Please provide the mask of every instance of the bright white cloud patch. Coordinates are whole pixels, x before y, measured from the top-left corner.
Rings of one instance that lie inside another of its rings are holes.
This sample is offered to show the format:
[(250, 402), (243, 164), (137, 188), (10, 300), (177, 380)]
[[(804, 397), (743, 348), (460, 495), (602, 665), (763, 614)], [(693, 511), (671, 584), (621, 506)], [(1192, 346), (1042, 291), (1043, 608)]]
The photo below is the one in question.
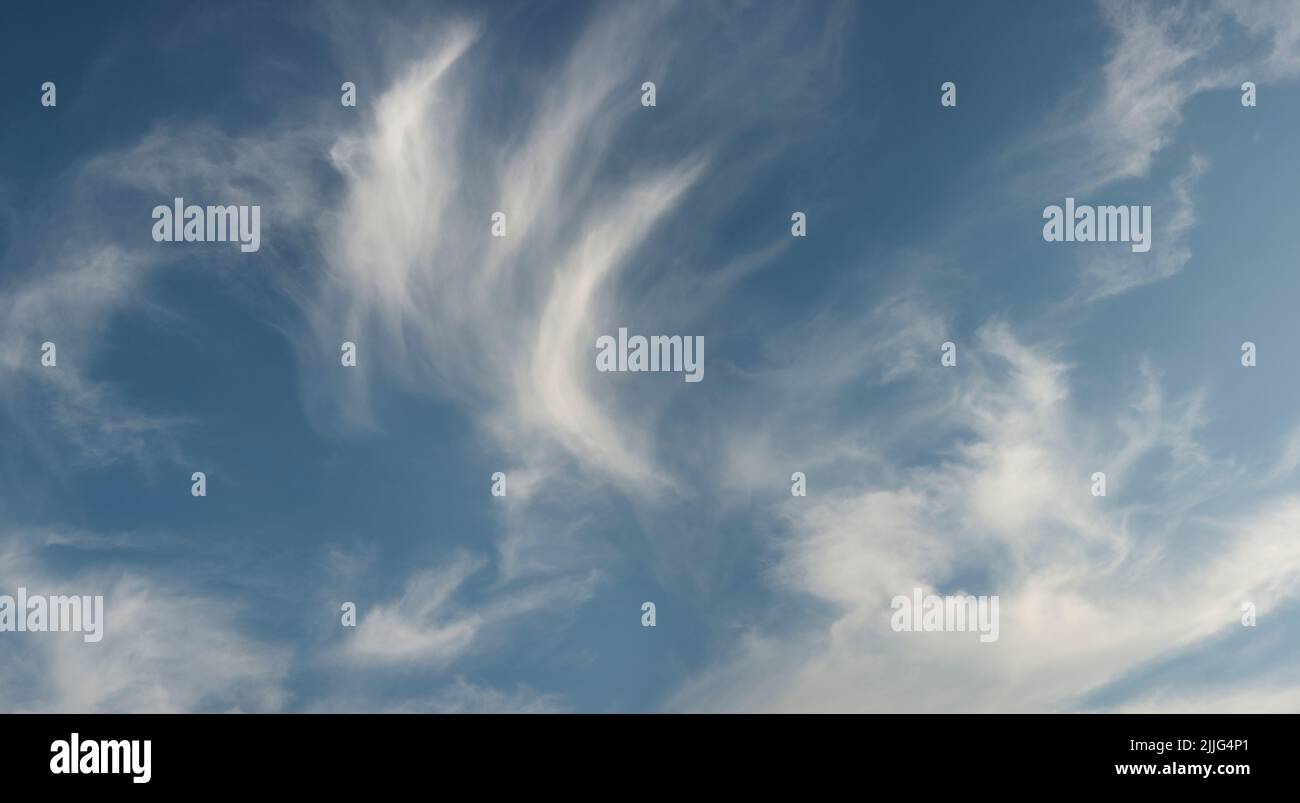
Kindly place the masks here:
[[(1300, 546), (1285, 534), (1300, 524), (1300, 500), (1279, 487), (1260, 497), (1253, 510), (1212, 522), (1159, 503), (1189, 494), (1211, 499), (1235, 476), (1230, 465), (1207, 461), (1193, 441), (1198, 419), (1182, 414), (1153, 387), (1137, 399), (1132, 410), (1145, 421), (1140, 427), (1110, 425), (1080, 420), (1071, 400), (1068, 366), (1017, 339), (1005, 325), (984, 326), (973, 351), (983, 356), (953, 404), (910, 415), (951, 421), (961, 444), (935, 466), (897, 471), (894, 481), (863, 485), (842, 481), (828, 492), (783, 502), (789, 532), (775, 544), (780, 556), (770, 576), (778, 588), (824, 600), (831, 611), (792, 630), (753, 630), (731, 659), (687, 685), (670, 706), (711, 709), (915, 711), (1070, 711), (1087, 695), (1160, 657), (1237, 628), (1240, 600), (1251, 599), (1264, 611), (1288, 598), (1300, 573)], [(1001, 638), (993, 645), (948, 636), (912, 638), (889, 629), (889, 599), (915, 587), (1001, 595)], [(1093, 466), (1105, 466), (1119, 482), (1142, 483), (1141, 492), (1094, 498), (1087, 489)], [(1177, 463), (1152, 485), (1132, 470), (1137, 461), (1170, 448)], [(823, 472), (831, 477), (858, 477), (857, 460), (840, 460)], [(951, 586), (965, 576), (979, 588)]]

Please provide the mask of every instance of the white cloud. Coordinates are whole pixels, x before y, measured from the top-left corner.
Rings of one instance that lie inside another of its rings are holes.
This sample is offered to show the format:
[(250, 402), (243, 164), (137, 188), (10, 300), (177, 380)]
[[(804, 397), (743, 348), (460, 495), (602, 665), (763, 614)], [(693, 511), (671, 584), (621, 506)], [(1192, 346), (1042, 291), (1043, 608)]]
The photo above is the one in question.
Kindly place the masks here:
[[(1115, 36), (1109, 59), (1102, 68), (1103, 83), (1099, 99), (1089, 110), (1084, 128), (1093, 146), (1085, 155), (1094, 189), (1125, 178), (1147, 176), (1157, 155), (1172, 141), (1189, 100), (1202, 92), (1218, 89), (1239, 91), (1240, 83), (1291, 80), (1300, 74), (1300, 11), (1294, 3), (1217, 2), (1209, 6), (1183, 3), (1169, 5), (1118, 0), (1101, 2), (1102, 17)], [(1269, 40), (1271, 48), (1250, 47), (1240, 54), (1232, 47), (1239, 25), (1251, 38)], [(1233, 98), (1231, 108), (1239, 108)]]
[(1235, 690), (1219, 689), (1207, 694), (1174, 694), (1162, 692), (1151, 694), (1109, 710), (1119, 713), (1172, 714), (1271, 714), (1300, 712), (1300, 686), (1284, 687), (1263, 687)]
[(1196, 183), (1209, 167), (1208, 159), (1193, 154), (1188, 161), (1186, 169), (1171, 181), (1166, 201), (1153, 206), (1157, 211), (1153, 223), (1151, 252), (1137, 254), (1130, 251), (1127, 243), (1109, 246), (1104, 256), (1087, 263), (1083, 273), (1083, 292), (1089, 300), (1096, 300), (1167, 279), (1179, 273), (1191, 259), (1192, 253), (1187, 239), (1197, 220), (1193, 193)]
[[(101, 466), (129, 458), (145, 467), (157, 461), (181, 461), (177, 430), (189, 419), (182, 413), (143, 411), (124, 402), (119, 387), (109, 380), (95, 379), (106, 332), (130, 313), (158, 323), (176, 322), (172, 313), (160, 305), (151, 288), (159, 270), (175, 261), (178, 252), (151, 242), (149, 211), (157, 204), (191, 192), (190, 202), (259, 203), (266, 209), (269, 230), (268, 253), (277, 249), (276, 240), (304, 231), (321, 188), (311, 179), (309, 126), (277, 128), (265, 135), (236, 137), (200, 123), (189, 127), (159, 126), (132, 145), (101, 153), (70, 167), (67, 177), (53, 185), (51, 202), (64, 210), (56, 226), (32, 218), (15, 227), (23, 235), (4, 257), (10, 278), (0, 295), (0, 401), (38, 455), (52, 461), (57, 438), (71, 444), (82, 462)], [(40, 364), (42, 342), (53, 341), (58, 351), (58, 366), (49, 369)], [(106, 214), (100, 205), (107, 190), (117, 194), (121, 206)], [(20, 269), (13, 264), (29, 251), (37, 256)], [(289, 279), (276, 277), (267, 284), (291, 287)]]
[(1256, 59), (1255, 66), (1264, 78), (1270, 80), (1288, 79), (1300, 73), (1300, 7), (1289, 0), (1217, 0), (1215, 7), (1227, 13), (1253, 36), (1268, 40), (1271, 48), (1263, 56)]
[[(614, 280), (656, 224), (672, 211), (699, 174), (701, 162), (695, 157), (637, 177), (623, 187), (598, 183), (596, 168), (609, 158), (614, 134), (640, 106), (614, 103), (615, 93), (635, 84), (629, 46), (643, 14), (600, 21), (578, 43), (568, 62), (538, 95), (536, 115), (524, 135), (497, 148), (477, 139), (466, 106), (480, 76), (468, 56), (476, 37), (472, 28), (453, 29), (439, 46), (413, 63), (378, 99), (361, 132), (340, 138), (330, 153), (346, 184), (343, 204), (326, 236), (328, 273), (310, 310), (315, 338), (303, 347), (313, 353), (349, 338), (364, 348), (363, 366), (385, 363), (413, 387), (438, 392), (483, 410), (484, 429), (528, 471), (570, 457), (584, 468), (624, 484), (659, 487), (669, 482), (657, 469), (645, 435), (654, 413), (639, 416), (634, 428), (613, 420), (606, 391), (593, 386), (591, 365), (600, 301), (609, 301)], [(338, 389), (352, 401), (343, 411), (349, 423), (375, 425), (366, 382), (349, 381)], [(507, 214), (507, 237), (489, 237), (491, 212)]]
[[(150, 713), (255, 711), (272, 713), (283, 707), (288, 696), (284, 685), (292, 656), (288, 650), (265, 643), (245, 633), (251, 615), (242, 603), (217, 594), (196, 591), (170, 579), (110, 565), (98, 551), (97, 568), (73, 571), (55, 569), (47, 549), (54, 544), (69, 544), (67, 537), (48, 543), (11, 534), (0, 541), (0, 592), (12, 595), (22, 586), (31, 594), (104, 595), (103, 639), (87, 644), (80, 633), (0, 633), (0, 651), (7, 669), (0, 679), (0, 709), (17, 712), (118, 713)], [(103, 540), (82, 544), (102, 551)]]
[[(1194, 190), (1209, 166), (1208, 159), (1198, 154), (1186, 157), (1171, 145), (1178, 140), (1189, 103), (1206, 92), (1222, 92), (1223, 114), (1242, 113), (1237, 94), (1243, 81), (1254, 80), (1265, 91), (1265, 84), (1295, 80), (1300, 74), (1300, 7), (1288, 2), (1270, 3), (1231, 2), (1166, 4), (1104, 0), (1098, 6), (1111, 41), (1099, 70), (1083, 72), (1082, 78), (1041, 121), (980, 169), (993, 188), (972, 197), (968, 214), (955, 216), (954, 231), (966, 232), (974, 221), (987, 221), (991, 213), (1021, 220), (1064, 198), (1123, 194), (1109, 202), (1151, 203), (1155, 228), (1152, 250), (1145, 254), (1108, 252), (1080, 262), (1082, 284), (1071, 301), (1093, 301), (1171, 278), (1183, 270), (1193, 256), (1188, 239), (1196, 220)], [(1166, 160), (1186, 158), (1186, 166), (1172, 177), (1166, 193), (1148, 183), (1165, 168)]]
[[(0, 298), (0, 396), (6, 414), (39, 456), (48, 457), (55, 439), (70, 442), (81, 461), (102, 466), (127, 457), (145, 465), (158, 457), (175, 458), (178, 452), (173, 435), (182, 418), (148, 413), (129, 408), (111, 383), (87, 378), (101, 344), (100, 335), (118, 313), (131, 304), (155, 262), (145, 254), (102, 243), (89, 248), (62, 248), (55, 259), (40, 261), (36, 272), (15, 282)], [(58, 363), (52, 367), (42, 366), (42, 343), (53, 342)]]
[(311, 711), (315, 713), (424, 713), (457, 714), (473, 713), (518, 714), (563, 713), (571, 710), (560, 695), (538, 692), (525, 685), (506, 690), (474, 683), (458, 676), (449, 684), (430, 695), (412, 697), (379, 707), (372, 698), (359, 697), (333, 698), (312, 706)]
[(1194, 93), (1227, 81), (1226, 75), (1206, 65), (1205, 56), (1219, 40), (1217, 20), (1183, 5), (1162, 7), (1136, 3), (1106, 2), (1102, 4), (1104, 18), (1116, 37), (1114, 48), (1102, 71), (1104, 85), (1100, 100), (1088, 119), (1088, 134), (1097, 148), (1090, 156), (1096, 165), (1094, 179), (1099, 187), (1123, 178), (1148, 174), (1154, 155), (1165, 147), (1182, 118), (1184, 104)]
[(356, 628), (340, 650), (339, 659), (354, 666), (377, 667), (409, 665), (443, 669), (474, 650), (489, 646), (509, 627), (518, 625), (521, 618), (533, 616), (563, 617), (591, 597), (600, 576), (594, 573), (585, 578), (512, 584), (507, 587), (493, 586), (470, 598), (466, 590), (467, 582), (486, 568), (485, 560), (461, 552), (436, 569), (419, 571), (406, 581), (399, 598), (359, 610)]
[[(916, 388), (919, 401), (902, 416), (944, 422), (942, 436), (955, 445), (939, 463), (884, 472), (847, 457), (821, 471), (818, 490), (780, 504), (789, 529), (772, 543), (778, 558), (769, 575), (774, 593), (820, 600), (826, 612), (752, 626), (731, 657), (710, 667), (667, 701), (668, 708), (815, 711), (1052, 711), (1077, 709), (1081, 698), (1160, 658), (1238, 628), (1241, 602), (1249, 599), (1265, 612), (1289, 597), (1300, 577), (1300, 545), (1287, 534), (1300, 524), (1300, 501), (1276, 485), (1253, 496), (1253, 506), (1207, 518), (1205, 506), (1240, 476), (1231, 463), (1206, 456), (1193, 437), (1201, 422), (1195, 401), (1171, 402), (1162, 396), (1151, 371), (1133, 404), (1116, 422), (1083, 417), (1071, 400), (1069, 368), (1045, 349), (1024, 344), (1004, 324), (987, 324), (962, 359), (962, 390), (955, 402), (934, 391), (944, 375), (939, 368)], [(947, 593), (999, 594), (1001, 601), (1000, 640), (983, 645), (970, 633), (894, 633), (889, 626), (889, 600), (916, 587)], [(1108, 471), (1109, 497), (1090, 496), (1090, 473)], [(1151, 474), (1142, 461), (1168, 455), (1171, 468)], [(827, 421), (819, 441), (831, 439), (838, 422)]]

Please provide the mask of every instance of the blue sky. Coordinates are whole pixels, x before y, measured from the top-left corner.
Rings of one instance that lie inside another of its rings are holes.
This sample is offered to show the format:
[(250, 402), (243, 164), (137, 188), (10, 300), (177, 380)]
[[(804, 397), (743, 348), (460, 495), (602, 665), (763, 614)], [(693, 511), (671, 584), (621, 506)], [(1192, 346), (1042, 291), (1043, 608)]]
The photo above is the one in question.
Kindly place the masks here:
[[(1300, 711), (1295, 590), (1300, 569), (1300, 441), (1293, 333), (1300, 278), (1289, 236), (1300, 201), (1300, 8), (1289, 2), (1172, 4), (506, 3), (28, 5), (8, 11), (0, 56), (7, 87), (0, 138), (0, 590), (105, 595), (105, 639), (94, 645), (66, 633), (0, 633), (0, 711)], [(915, 588), (1001, 597), (1001, 639), (891, 631), (889, 599)], [(150, 211), (178, 196), (197, 204), (260, 204), (262, 248), (153, 242)], [(1064, 201), (1152, 206), (1152, 248), (1043, 241), (1042, 209)], [(704, 336), (706, 377), (596, 372), (594, 341), (617, 331)], [(340, 342), (357, 343), (357, 367), (340, 365)], [(791, 237), (791, 212), (807, 213), (807, 237)], [(207, 497), (191, 497), (191, 472), (207, 473)], [(492, 212), (507, 213), (507, 237), (490, 236)], [(58, 344), (57, 367), (40, 365), (42, 342)], [(1107, 472), (1108, 496), (1090, 494), (1092, 472)], [(940, 106), (942, 82), (957, 84), (957, 107)], [(1242, 107), (1242, 82), (1258, 84), (1258, 106)], [(1241, 366), (1242, 342), (1257, 343), (1258, 366)], [(358, 627), (340, 625), (344, 601), (357, 603)], [(357, 84), (356, 108), (339, 104), (343, 81)], [(939, 365), (944, 341), (957, 344), (958, 365)], [(794, 471), (807, 473), (808, 496), (791, 496)], [(642, 602), (657, 604), (656, 627), (641, 627)], [(57, 84), (57, 106), (40, 105), (43, 81)], [(490, 495), (494, 471), (507, 473), (507, 496)], [(1256, 605), (1258, 626), (1241, 626), (1241, 603)], [(642, 82), (656, 82), (656, 106), (641, 106)]]

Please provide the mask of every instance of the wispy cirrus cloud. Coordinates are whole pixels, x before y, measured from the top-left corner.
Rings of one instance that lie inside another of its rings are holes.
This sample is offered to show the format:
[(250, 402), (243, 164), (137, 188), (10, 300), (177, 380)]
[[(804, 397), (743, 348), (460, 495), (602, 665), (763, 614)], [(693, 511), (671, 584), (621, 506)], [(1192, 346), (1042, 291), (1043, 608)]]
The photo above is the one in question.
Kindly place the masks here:
[[(1038, 125), (1018, 136), (977, 169), (977, 175), (992, 177), (989, 188), (969, 202), (980, 214), (958, 215), (954, 231), (965, 234), (982, 223), (1011, 216), (1021, 219), (1069, 195), (1083, 200), (1101, 196), (1107, 203), (1136, 203), (1139, 196), (1152, 205), (1156, 226), (1153, 250), (1148, 254), (1111, 255), (1076, 260), (1080, 277), (1066, 304), (1089, 303), (1178, 276), (1193, 257), (1189, 236), (1196, 218), (1196, 187), (1212, 161), (1194, 149), (1175, 152), (1170, 146), (1183, 134), (1182, 125), (1192, 101), (1208, 93), (1221, 92), (1226, 109), (1241, 110), (1238, 97), (1245, 80), (1263, 87), (1294, 81), (1300, 74), (1300, 13), (1292, 3), (1260, 4), (1225, 2), (1167, 4), (1104, 0), (1096, 6), (1109, 42), (1098, 70), (1084, 73), (1076, 85), (1063, 90), (1059, 103), (1045, 111)], [(1153, 188), (1149, 182), (1169, 174), (1166, 189)]]
[[(20, 586), (32, 594), (103, 595), (104, 605), (101, 640), (88, 644), (78, 632), (3, 633), (0, 637), (0, 653), (7, 669), (0, 683), (0, 707), (9, 712), (140, 713), (279, 711), (290, 698), (286, 683), (292, 660), (292, 650), (271, 644), (252, 634), (256, 616), (247, 604), (213, 589), (196, 587), (168, 574), (133, 564), (140, 554), (111, 547), (109, 538), (25, 533), (11, 529), (0, 540), (0, 590), (12, 596)], [(67, 569), (66, 554), (55, 555), (56, 551), (77, 550), (95, 558), (92, 568)]]
[[(854, 458), (843, 453), (810, 477), (818, 492), (778, 505), (788, 525), (770, 544), (777, 558), (768, 577), (774, 591), (817, 599), (826, 607), (803, 620), (751, 625), (732, 656), (699, 676), (668, 702), (669, 708), (810, 711), (1073, 710), (1085, 694), (1106, 687), (1158, 658), (1240, 628), (1240, 604), (1249, 600), (1265, 612), (1289, 599), (1300, 571), (1300, 552), (1284, 534), (1300, 522), (1300, 505), (1282, 484), (1263, 488), (1244, 479), (1231, 461), (1214, 459), (1196, 444), (1195, 432), (1203, 423), (1193, 400), (1168, 400), (1151, 374), (1117, 422), (1081, 417), (1070, 392), (1069, 368), (1046, 349), (1025, 344), (1004, 324), (989, 324), (966, 354), (958, 396), (935, 392), (945, 377), (939, 368), (919, 382), (909, 409), (883, 412), (895, 421), (916, 418), (944, 426), (948, 450), (936, 464), (890, 467), (886, 452)], [(985, 646), (966, 634), (900, 634), (889, 629), (889, 600), (916, 587), (942, 593), (997, 593), (1002, 599), (1001, 639)], [(1221, 497), (1226, 483), (1255, 500), (1249, 508), (1232, 506), (1210, 519), (1207, 505)], [(1110, 496), (1095, 499), (1088, 490), (1093, 470), (1107, 471)], [(772, 476), (788, 475), (789, 458), (765, 469)], [(1172, 457), (1168, 470), (1151, 474), (1149, 461)], [(818, 440), (829, 438), (837, 424), (827, 421)]]
[[(1199, 186), (1210, 160), (1175, 147), (1192, 99), (1245, 80), (1284, 81), (1296, 76), (1297, 16), (1288, 4), (1101, 4), (1107, 45), (1086, 82), (995, 165), (976, 215), (949, 214), (942, 198), (923, 236), (924, 259), (836, 251), (852, 237), (890, 242), (895, 187), (876, 192), (869, 169), (840, 197), (805, 184), (827, 149), (798, 150), (809, 127), (836, 131), (830, 151), (906, 145), (870, 139), (882, 121), (837, 115), (852, 105), (853, 4), (838, 5), (803, 29), (800, 10), (629, 4), (600, 8), (557, 42), (526, 49), (481, 19), (385, 22), (332, 6), (341, 77), (358, 79), (363, 103), (343, 109), (329, 91), (236, 131), (176, 118), (82, 164), (70, 174), (89, 199), (111, 188), (125, 211), (68, 238), (88, 244), (8, 278), (2, 292), (6, 413), (25, 430), (69, 446), (90, 465), (179, 458), (179, 410), (134, 408), (90, 367), (102, 334), (134, 310), (179, 327), (155, 292), (164, 267), (209, 267), (230, 298), (290, 344), (312, 432), (341, 464), (360, 456), (343, 446), (429, 437), (413, 420), (427, 416), (471, 429), (478, 455), (431, 453), (458, 472), (487, 460), (508, 473), (509, 496), (491, 499), (487, 534), (454, 501), (437, 500), (469, 546), (431, 554), (377, 531), (359, 535), (391, 568), (326, 579), (300, 614), (319, 626), (317, 643), (279, 651), (247, 633), (240, 605), (127, 558), (101, 575), (133, 629), (107, 656), (107, 674), (93, 679), (82, 651), (37, 641), (19, 651), (26, 671), (5, 699), (35, 709), (553, 710), (571, 707), (570, 695), (471, 677), (513, 642), (576, 619), (592, 602), (654, 586), (680, 597), (671, 622), (715, 635), (704, 658), (664, 657), (683, 678), (664, 707), (805, 710), (1037, 710), (1289, 704), (1291, 692), (1275, 677), (1254, 696), (1225, 689), (1120, 689), (1137, 672), (1223, 639), (1245, 597), (1273, 613), (1289, 598), (1300, 562), (1287, 537), (1297, 523), (1293, 443), (1260, 472), (1201, 439), (1215, 411), (1208, 387), (1172, 392), (1149, 360), (1120, 349), (1110, 408), (1088, 407), (1067, 352), (1071, 328), (1041, 324), (1060, 307), (1024, 291), (1038, 326), (1021, 326), (998, 299), (938, 287), (969, 267), (970, 234), (995, 215), (1012, 215), (1032, 242), (1041, 205), (1070, 193), (1138, 191), (1157, 205), (1156, 247), (1146, 258), (1080, 259), (1069, 305), (1085, 317), (1092, 301), (1165, 281), (1189, 265)], [(147, 245), (147, 207), (171, 197), (263, 205), (267, 235), (258, 268)], [(625, 383), (592, 370), (594, 337), (628, 324), (667, 332), (710, 329), (709, 383)], [(1002, 594), (1002, 639), (995, 645), (890, 632), (888, 599), (915, 586)], [(379, 463), (393, 473), (327, 488), (387, 514), (383, 483), (430, 467)], [(792, 246), (783, 185), (815, 204), (813, 236)], [(39, 371), (36, 348), (50, 319), (59, 323), (60, 369)], [(287, 694), (299, 674), (325, 664), (329, 690)], [(337, 626), (340, 600), (361, 601), (356, 631)], [(22, 578), (59, 577), (56, 569), (23, 553)], [(960, 368), (940, 369), (937, 348), (958, 340)], [(660, 107), (639, 106), (640, 83), (659, 80)], [(1088, 495), (1091, 471), (1107, 471), (1111, 496)], [(808, 472), (810, 496), (789, 497), (791, 471)], [(359, 345), (358, 367), (339, 368), (341, 341)], [(835, 206), (860, 216), (839, 231), (825, 222)], [(129, 677), (134, 655), (147, 655), (157, 674)], [(47, 658), (67, 669), (42, 682), (32, 668)], [(507, 214), (507, 237), (489, 235), (494, 211)], [(189, 640), (176, 621), (202, 622)]]
[(600, 578), (596, 572), (585, 578), (497, 585), (471, 597), (466, 594), (465, 585), (488, 566), (485, 559), (461, 552), (434, 569), (419, 571), (407, 580), (398, 597), (369, 607), (344, 645), (339, 656), (346, 663), (361, 667), (418, 666), (427, 669), (444, 669), (475, 649), (481, 649), (523, 618), (533, 616), (560, 618), (589, 599)]
[[(556, 450), (601, 475), (630, 483), (665, 484), (644, 441), (612, 421), (592, 380), (584, 343), (595, 338), (597, 301), (610, 298), (614, 277), (698, 176), (701, 163), (693, 157), (619, 187), (600, 180), (599, 166), (611, 158), (615, 134), (638, 110), (635, 93), (639, 51), (624, 40), (654, 16), (626, 9), (596, 24), (580, 39), (567, 63), (539, 92), (535, 117), (522, 135), (494, 147), (472, 142), (476, 132), (465, 106), (481, 77), (477, 63), (465, 63), (477, 36), (471, 27), (454, 28), (431, 54), (418, 56), (379, 97), (361, 133), (342, 136), (330, 152), (346, 186), (338, 219), (348, 221), (327, 235), (329, 267), (309, 312), (317, 350), (354, 338), (373, 356), (361, 361), (365, 377), (386, 364), (395, 378), (484, 409), (484, 428), (527, 468)], [(337, 389), (348, 398), (344, 420), (373, 425), (368, 384), (349, 381)], [(492, 238), (490, 215), (497, 210), (506, 214), (507, 236)], [(632, 100), (612, 105), (618, 90)], [(381, 353), (401, 357), (384, 363)]]
[(1121, 253), (1118, 247), (1111, 246), (1107, 254), (1099, 258), (1084, 261), (1080, 292), (1089, 300), (1097, 300), (1167, 279), (1177, 274), (1186, 266), (1192, 255), (1189, 238), (1196, 221), (1196, 213), (1194, 193), (1197, 182), (1210, 166), (1206, 158), (1194, 154), (1189, 158), (1186, 168), (1172, 179), (1164, 203), (1158, 204), (1162, 214), (1152, 236), (1160, 246), (1151, 253), (1138, 255)]

